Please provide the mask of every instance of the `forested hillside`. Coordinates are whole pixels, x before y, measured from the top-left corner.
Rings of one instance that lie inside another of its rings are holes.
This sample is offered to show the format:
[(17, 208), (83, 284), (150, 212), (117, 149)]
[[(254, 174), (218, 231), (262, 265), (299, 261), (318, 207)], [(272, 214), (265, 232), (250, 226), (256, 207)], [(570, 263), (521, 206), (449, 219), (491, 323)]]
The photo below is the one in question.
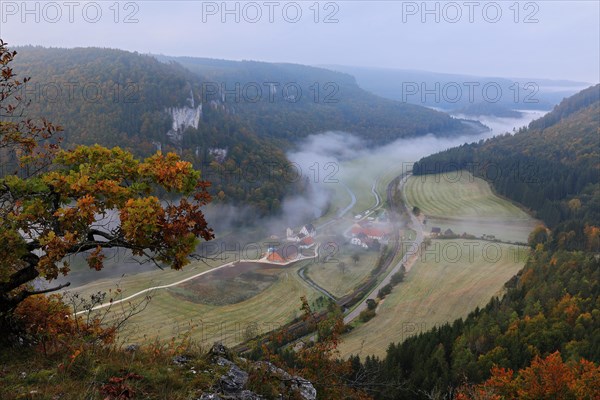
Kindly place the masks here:
[(21, 91), (24, 98), (30, 102), (27, 115), (46, 118), (62, 125), (65, 129), (63, 135), (67, 143), (90, 144), (101, 142), (130, 147), (138, 153), (148, 153), (156, 149), (150, 142), (162, 140), (171, 123), (164, 109), (185, 104), (191, 90), (198, 93), (199, 84), (189, 72), (177, 65), (167, 65), (159, 62), (150, 56), (135, 54), (120, 50), (83, 48), (69, 49), (50, 49), (39, 47), (17, 48), (18, 55), (15, 59), (15, 68), (21, 77), (33, 78)]
[(600, 226), (600, 150), (598, 146), (600, 119), (600, 85), (596, 85), (564, 100), (545, 116), (532, 122), (527, 129), (523, 129), (514, 135), (507, 134), (478, 143), (468, 144), (424, 158), (415, 165), (415, 174), (425, 174), (436, 171), (440, 172), (466, 169), (489, 181), (498, 193), (523, 205), (531, 210), (551, 228), (555, 229), (554, 246), (569, 249), (584, 249), (585, 225)]
[[(284, 197), (304, 191), (303, 180), (291, 175), (285, 153), (296, 146), (304, 136), (329, 130), (344, 130), (358, 134), (372, 145), (389, 142), (398, 138), (434, 132), (441, 135), (474, 132), (473, 124), (467, 125), (443, 113), (380, 98), (360, 89), (351, 76), (326, 70), (298, 65), (183, 58), (170, 59), (111, 49), (89, 48), (62, 49), (61, 48), (20, 47), (14, 65), (20, 77), (34, 77), (21, 89), (21, 95), (29, 104), (25, 116), (43, 117), (63, 127), (64, 146), (99, 143), (108, 146), (121, 146), (144, 158), (157, 150), (177, 152), (204, 172), (204, 177), (212, 182), (211, 191), (216, 201), (254, 206), (260, 215), (278, 213)], [(257, 100), (248, 83), (263, 90)], [(300, 88), (300, 92), (293, 92), (293, 86)], [(272, 91), (266, 82), (273, 82)]]
[[(582, 358), (596, 363), (600, 362), (600, 261), (598, 255), (600, 240), (598, 193), (599, 189), (598, 170), (598, 92), (600, 86), (595, 86), (565, 100), (543, 119), (532, 122), (529, 128), (511, 136), (507, 135), (476, 144), (462, 146), (423, 159), (415, 166), (417, 174), (426, 174), (436, 162), (452, 168), (467, 168), (471, 162), (478, 166), (474, 170), (482, 177), (486, 167), (494, 163), (498, 170), (514, 172), (513, 163), (533, 164), (536, 174), (521, 176), (508, 175), (501, 179), (487, 179), (500, 193), (529, 207), (553, 229), (538, 228), (529, 236), (533, 252), (523, 270), (506, 284), (507, 293), (500, 299), (495, 298), (483, 309), (477, 309), (464, 320), (458, 320), (389, 347), (385, 359), (366, 358), (362, 367), (357, 357), (353, 359), (357, 376), (376, 377), (362, 381), (373, 390), (377, 399), (411, 399), (454, 398), (456, 388), (465, 384), (481, 382), (490, 377), (492, 366), (516, 371), (524, 368), (557, 351), (568, 362), (578, 361)], [(493, 398), (514, 398), (499, 396), (508, 386), (512, 372), (496, 368), (494, 378), (484, 387), (488, 397), (461, 395), (460, 399)], [(577, 395), (572, 392), (548, 392), (548, 398), (592, 399), (599, 395), (588, 391)], [(592, 387), (598, 387), (597, 367), (593, 367), (596, 373)], [(539, 382), (542, 387), (552, 386), (551, 382)], [(539, 388), (525, 388), (530, 394)]]
[[(237, 114), (259, 134), (293, 142), (312, 133), (330, 130), (350, 131), (375, 144), (387, 143), (398, 138), (433, 133), (444, 135), (461, 132), (469, 133), (473, 128), (464, 124), (459, 120), (451, 118), (446, 114), (422, 107), (382, 98), (361, 89), (351, 75), (325, 69), (292, 64), (281, 64), (247, 61), (241, 62), (184, 57), (162, 58), (176, 62), (206, 78), (206, 87), (218, 93), (207, 95), (207, 100), (223, 99), (236, 110)], [(236, 83), (239, 87), (237, 100), (235, 94)]]

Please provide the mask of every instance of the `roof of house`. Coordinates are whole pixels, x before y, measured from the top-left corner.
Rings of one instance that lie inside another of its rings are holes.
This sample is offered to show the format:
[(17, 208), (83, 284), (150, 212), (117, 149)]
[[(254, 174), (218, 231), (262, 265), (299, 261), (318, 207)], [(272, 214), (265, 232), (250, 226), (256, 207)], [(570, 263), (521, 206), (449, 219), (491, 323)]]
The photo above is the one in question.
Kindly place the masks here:
[(270, 261), (279, 262), (283, 262), (297, 258), (298, 252), (298, 246), (291, 244), (287, 244), (289, 245), (284, 245), (280, 247), (273, 251), (271, 251), (267, 258)]
[(310, 223), (305, 225), (306, 228), (309, 232), (314, 231), (315, 231), (315, 226), (314, 228), (313, 224)]
[(432, 227), (431, 232), (434, 233), (441, 233), (441, 228), (439, 227)]
[(268, 256), (267, 258), (269, 261), (276, 262), (285, 262), (285, 260), (276, 252), (271, 252)]
[(382, 237), (386, 235), (388, 233), (387, 232), (381, 229), (375, 228), (364, 228), (362, 232), (369, 237)]
[(447, 236), (449, 234), (453, 234), (454, 232), (449, 228), (444, 232)]
[(392, 229), (386, 224), (373, 224), (365, 225), (361, 226), (357, 224), (352, 226), (351, 233), (356, 236), (363, 234), (367, 236), (374, 237), (382, 237), (391, 233)]
[(310, 245), (314, 243), (314, 239), (312, 237), (308, 236), (303, 239), (302, 239), (300, 243), (303, 245)]

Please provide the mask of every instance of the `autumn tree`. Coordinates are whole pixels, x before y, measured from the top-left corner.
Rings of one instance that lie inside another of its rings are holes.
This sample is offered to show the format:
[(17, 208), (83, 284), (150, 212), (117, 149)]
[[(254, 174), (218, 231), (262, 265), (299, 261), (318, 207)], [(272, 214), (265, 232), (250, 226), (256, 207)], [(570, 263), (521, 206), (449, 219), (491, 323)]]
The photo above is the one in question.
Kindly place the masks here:
[[(207, 191), (208, 183), (200, 179), (200, 172), (174, 154), (156, 154), (142, 161), (136, 160), (132, 154), (119, 148), (110, 149), (99, 146), (79, 146), (69, 150), (59, 149), (55, 134), (61, 129), (45, 121), (22, 120), (23, 102), (19, 95), (19, 88), (26, 80), (18, 80), (10, 65), (16, 55), (0, 39), (0, 156), (3, 162), (14, 160), (15, 166), (0, 176), (0, 317), (6, 317), (25, 299), (32, 295), (51, 292), (65, 287), (69, 283), (46, 288), (33, 287), (32, 282), (39, 277), (49, 282), (69, 272), (68, 256), (84, 253), (90, 268), (99, 270), (103, 268), (108, 249), (125, 249), (143, 260), (152, 261), (158, 265), (179, 269), (188, 263), (200, 239), (211, 240), (214, 236), (205, 219), (202, 209), (211, 199)], [(169, 200), (159, 199), (158, 193), (168, 194)]]
[(548, 239), (549, 235), (546, 227), (542, 225), (537, 225), (532, 231), (529, 235), (528, 240), (529, 245), (533, 248), (536, 248), (537, 245), (545, 243)]
[(583, 400), (600, 398), (600, 368), (592, 362), (582, 359), (578, 362), (570, 362), (564, 363), (559, 352), (555, 352), (545, 358), (535, 357), (530, 366), (515, 373), (511, 370), (498, 367), (492, 368), (492, 376), (482, 384), (473, 386), (466, 386), (460, 389), (455, 397), (456, 400), (473, 400), (532, 399), (540, 400), (545, 399)]

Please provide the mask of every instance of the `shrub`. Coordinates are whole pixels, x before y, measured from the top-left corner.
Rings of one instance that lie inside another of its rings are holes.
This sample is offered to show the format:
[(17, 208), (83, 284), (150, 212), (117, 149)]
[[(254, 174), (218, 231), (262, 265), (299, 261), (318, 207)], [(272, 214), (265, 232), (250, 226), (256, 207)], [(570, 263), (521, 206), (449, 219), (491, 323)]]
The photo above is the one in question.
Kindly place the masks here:
[(377, 306), (377, 302), (373, 299), (367, 299), (366, 302), (367, 306), (369, 310), (374, 310)]
[(369, 321), (370, 320), (376, 316), (376, 314), (375, 310), (371, 309), (365, 309), (367, 310), (363, 310), (359, 315), (359, 317), (360, 321), (365, 322)]
[(392, 290), (392, 286), (391, 284), (387, 284), (380, 289), (378, 293), (378, 297), (381, 299), (385, 298), (388, 294), (390, 294)]
[(67, 349), (74, 350), (87, 344), (95, 344), (99, 342), (103, 344), (109, 344), (113, 342), (116, 331), (116, 327), (103, 327), (99, 318), (89, 318), (85, 320), (81, 317), (73, 316), (71, 309), (63, 300), (62, 295), (54, 294), (49, 296), (39, 295), (29, 297), (20, 304), (15, 311), (15, 320), (19, 329), (24, 335), (26, 340), (39, 347), (46, 356), (53, 353)]

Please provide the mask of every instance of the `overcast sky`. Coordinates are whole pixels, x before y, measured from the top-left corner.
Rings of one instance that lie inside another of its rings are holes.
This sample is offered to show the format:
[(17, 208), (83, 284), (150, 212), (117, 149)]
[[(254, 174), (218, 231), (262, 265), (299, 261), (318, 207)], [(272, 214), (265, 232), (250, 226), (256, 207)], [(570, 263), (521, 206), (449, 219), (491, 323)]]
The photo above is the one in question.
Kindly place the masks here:
[(13, 46), (29, 44), (59, 47), (93, 46), (110, 47), (146, 53), (301, 63), (310, 65), (335, 64), (423, 70), (490, 76), (568, 79), (595, 83), (600, 81), (600, 1), (458, 1), (454, 2), (366, 1), (271, 1), (241, 2), (182, 1), (80, 2), (76, 1), (30, 2), (0, 0), (0, 37)]

